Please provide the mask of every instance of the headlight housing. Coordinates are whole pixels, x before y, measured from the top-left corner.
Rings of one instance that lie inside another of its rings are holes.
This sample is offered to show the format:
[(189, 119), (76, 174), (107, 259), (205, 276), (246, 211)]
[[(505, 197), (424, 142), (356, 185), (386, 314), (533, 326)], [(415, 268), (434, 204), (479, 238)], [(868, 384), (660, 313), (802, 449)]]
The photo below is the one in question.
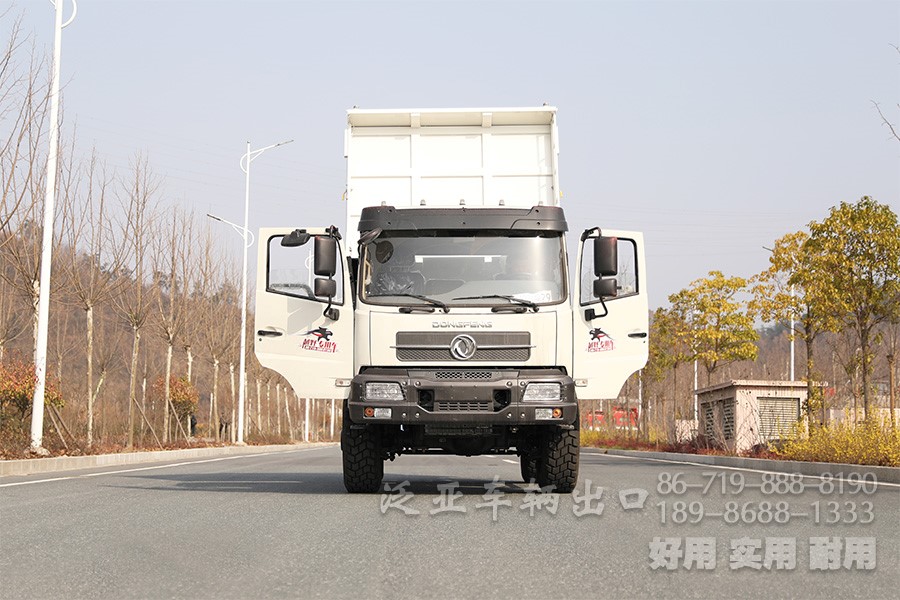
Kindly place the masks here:
[(365, 396), (367, 401), (404, 401), (404, 396), (403, 391), (399, 383), (387, 382), (370, 382), (365, 384)]
[(557, 402), (561, 400), (561, 385), (558, 383), (528, 383), (523, 394), (522, 400), (526, 402)]

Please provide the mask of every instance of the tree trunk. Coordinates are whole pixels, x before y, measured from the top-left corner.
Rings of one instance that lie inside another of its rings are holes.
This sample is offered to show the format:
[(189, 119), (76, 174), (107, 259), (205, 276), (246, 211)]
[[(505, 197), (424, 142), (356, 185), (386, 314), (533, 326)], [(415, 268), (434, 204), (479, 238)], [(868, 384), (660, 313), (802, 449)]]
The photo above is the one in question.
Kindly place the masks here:
[(187, 380), (190, 384), (192, 381), (192, 368), (193, 358), (192, 349), (190, 345), (185, 348), (187, 356)]
[(280, 383), (276, 385), (276, 406), (277, 428), (277, 432), (280, 437), (282, 434), (281, 407), (281, 387)]
[(868, 423), (869, 419), (870, 394), (869, 385), (869, 368), (870, 364), (869, 347), (869, 331), (867, 327), (861, 328), (860, 337), (862, 356), (861, 355), (862, 369), (863, 403), (864, 420)]
[(284, 401), (287, 426), (289, 435), (289, 439), (293, 442), (294, 438), (294, 434), (292, 425), (290, 412), (289, 407), (289, 401), (287, 389), (285, 389), (285, 403)]
[[(814, 336), (805, 333), (803, 338), (806, 351), (806, 370), (807, 392), (807, 421), (810, 434), (813, 432), (813, 414), (816, 407), (812, 404), (815, 398), (815, 390), (813, 372), (814, 365), (813, 358), (813, 342)], [(822, 400), (822, 424), (824, 427), (825, 419), (824, 397)]]
[(262, 434), (261, 419), (261, 382), (258, 377), (255, 379), (256, 383), (256, 397), (257, 401), (256, 412), (256, 425), (257, 433)]
[(133, 448), (134, 444), (134, 405), (136, 404), (137, 366), (140, 341), (140, 328), (133, 326), (133, 343), (130, 372), (129, 389), (128, 423), (127, 444), (127, 448)]
[(235, 375), (234, 362), (229, 363), (230, 380), (231, 402), (231, 416), (230, 439), (232, 444), (236, 442), (236, 428), (237, 424), (236, 415), (236, 398)]
[(90, 448), (93, 442), (94, 400), (93, 371), (93, 306), (89, 304), (86, 310), (87, 346), (87, 393), (88, 397), (87, 408), (87, 446)]
[(213, 364), (214, 368), (213, 373), (213, 392), (211, 398), (211, 418), (210, 427), (214, 433), (214, 438), (216, 442), (220, 442), (220, 425), (218, 401), (218, 389), (219, 367), (219, 359), (213, 356)]
[[(169, 414), (171, 402), (171, 391), (170, 384), (173, 347), (171, 343), (167, 343), (166, 354), (164, 389), (164, 408), (163, 431), (163, 443), (169, 442), (170, 416)], [(174, 431), (172, 435), (174, 441)]]
[(270, 434), (271, 432), (271, 393), (270, 395), (271, 387), (271, 381), (266, 380), (266, 432)]

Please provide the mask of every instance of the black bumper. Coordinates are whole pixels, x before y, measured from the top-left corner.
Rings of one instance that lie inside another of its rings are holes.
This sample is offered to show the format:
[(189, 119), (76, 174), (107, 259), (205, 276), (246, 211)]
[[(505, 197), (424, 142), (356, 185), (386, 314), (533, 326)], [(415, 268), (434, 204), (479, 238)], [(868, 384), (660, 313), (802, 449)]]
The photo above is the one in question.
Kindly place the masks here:
[[(373, 424), (508, 425), (570, 425), (576, 422), (578, 411), (573, 379), (558, 369), (439, 369), (371, 368), (353, 378), (349, 403), (350, 420), (357, 424), (369, 423)], [(529, 383), (557, 383), (560, 387), (559, 400), (524, 400), (525, 390)], [(366, 398), (366, 383), (397, 383), (402, 391), (402, 399), (390, 400)], [(543, 411), (545, 417), (549, 408), (552, 418), (537, 418)], [(376, 412), (379, 416), (367, 415), (366, 409)], [(387, 411), (374, 409), (390, 409), (390, 416), (383, 416)]]

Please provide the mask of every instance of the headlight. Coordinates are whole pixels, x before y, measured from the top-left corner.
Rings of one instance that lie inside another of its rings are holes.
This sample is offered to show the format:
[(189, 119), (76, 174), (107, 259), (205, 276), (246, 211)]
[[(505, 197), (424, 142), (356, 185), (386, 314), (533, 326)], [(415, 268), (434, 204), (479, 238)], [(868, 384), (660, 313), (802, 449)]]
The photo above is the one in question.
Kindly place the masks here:
[(365, 390), (365, 396), (367, 401), (401, 401), (405, 399), (401, 387), (398, 383), (371, 383), (366, 383)]
[(556, 402), (561, 400), (561, 385), (558, 383), (531, 383), (526, 386), (522, 401), (551, 402)]

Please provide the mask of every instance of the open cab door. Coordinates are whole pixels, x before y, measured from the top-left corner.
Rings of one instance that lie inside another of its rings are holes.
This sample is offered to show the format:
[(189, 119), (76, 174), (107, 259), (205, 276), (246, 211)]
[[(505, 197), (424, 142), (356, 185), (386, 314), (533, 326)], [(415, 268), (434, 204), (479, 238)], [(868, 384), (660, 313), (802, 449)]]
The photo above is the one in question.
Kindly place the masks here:
[(260, 230), (258, 256), (255, 324), (255, 353), (260, 363), (282, 375), (300, 397), (323, 399), (343, 399), (348, 397), (353, 373), (354, 348), (353, 313), (349, 275), (343, 245), (336, 227), (299, 229), (279, 228), (264, 228)]
[(606, 230), (594, 228), (584, 232), (581, 237), (577, 278), (578, 284), (573, 302), (573, 377), (576, 383), (576, 394), (579, 399), (615, 399), (629, 376), (646, 365), (648, 357), (648, 342), (649, 324), (646, 273), (642, 233)]

